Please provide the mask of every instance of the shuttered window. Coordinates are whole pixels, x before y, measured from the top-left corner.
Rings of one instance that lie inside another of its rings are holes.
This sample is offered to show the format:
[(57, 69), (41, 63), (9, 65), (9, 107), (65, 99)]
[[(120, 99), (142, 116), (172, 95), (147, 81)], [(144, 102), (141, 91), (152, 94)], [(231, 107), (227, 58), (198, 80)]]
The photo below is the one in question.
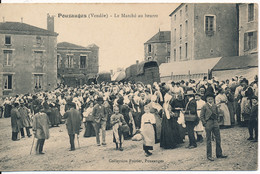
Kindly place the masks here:
[(255, 32), (249, 32), (244, 34), (244, 49), (245, 51), (257, 48), (257, 31), (253, 31)]
[(254, 19), (254, 4), (248, 4), (248, 22), (255, 20)]
[(4, 75), (3, 78), (4, 84), (4, 88), (3, 86), (4, 90), (12, 89), (12, 75)]
[(4, 52), (4, 66), (11, 66), (12, 64), (12, 50), (6, 50), (2, 51)]

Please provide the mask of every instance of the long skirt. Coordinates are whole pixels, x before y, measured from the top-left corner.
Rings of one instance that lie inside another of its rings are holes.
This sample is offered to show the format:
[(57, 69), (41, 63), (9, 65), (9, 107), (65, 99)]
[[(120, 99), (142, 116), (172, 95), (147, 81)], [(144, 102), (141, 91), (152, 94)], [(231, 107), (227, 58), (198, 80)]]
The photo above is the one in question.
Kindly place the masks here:
[(230, 126), (231, 124), (230, 114), (227, 106), (225, 103), (221, 103), (220, 107), (220, 111), (221, 109), (224, 113), (223, 121), (224, 121), (223, 125), (226, 126)]
[(177, 145), (178, 144), (182, 142), (182, 139), (179, 132), (179, 126), (180, 126), (177, 122), (177, 118), (170, 117), (172, 118), (168, 119), (164, 116), (163, 115), (162, 122), (161, 138), (160, 141), (160, 147), (163, 147), (165, 149), (172, 149), (176, 147)]
[(250, 101), (249, 101), (247, 97), (243, 97), (241, 103), (241, 112), (242, 118), (241, 116), (241, 121), (248, 121), (249, 119), (249, 114), (250, 112), (248, 108), (250, 108), (248, 106)]
[(161, 133), (162, 123), (161, 119), (159, 115), (159, 114), (154, 113), (156, 114), (154, 114), (156, 121), (156, 138), (155, 142), (158, 143), (160, 142)]
[(97, 134), (95, 134), (95, 130), (93, 124), (93, 122), (92, 121), (88, 121), (84, 123), (85, 125), (85, 130), (84, 137), (93, 137)]
[[(200, 119), (198, 125), (195, 126), (194, 130), (197, 134), (202, 135), (202, 134), (204, 130), (203, 124), (202, 123)], [(201, 110), (197, 111), (199, 117), (200, 115), (200, 111)]]
[(235, 113), (234, 106), (234, 102), (228, 102), (227, 104), (230, 115), (231, 123), (233, 126), (235, 123)]
[(11, 116), (11, 112), (12, 106), (8, 104), (6, 104), (5, 107), (4, 113), (4, 117), (7, 118)]
[(153, 146), (155, 143), (155, 135), (154, 128), (152, 124), (144, 124), (142, 130), (143, 142), (144, 150), (146, 149), (144, 148), (151, 150), (152, 150)]

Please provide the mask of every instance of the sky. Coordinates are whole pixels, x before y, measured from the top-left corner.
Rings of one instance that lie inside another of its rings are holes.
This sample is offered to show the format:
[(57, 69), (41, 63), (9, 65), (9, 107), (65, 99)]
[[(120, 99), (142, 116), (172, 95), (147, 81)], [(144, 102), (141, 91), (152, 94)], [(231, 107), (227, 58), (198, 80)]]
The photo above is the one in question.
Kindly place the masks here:
[[(136, 60), (143, 61), (144, 59), (144, 43), (159, 31), (170, 31), (170, 19), (169, 14), (180, 4), (176, 3), (165, 3), (157, 4), (153, 3), (145, 4), (105, 4), (97, 3), (95, 4), (0, 4), (0, 21), (3, 22), (3, 16), (5, 21), (12, 21), (21, 22), (21, 18), (23, 18), (23, 22), (35, 26), (46, 29), (47, 27), (47, 13), (55, 16), (55, 31), (59, 34), (57, 38), (57, 42), (68, 42), (83, 46), (87, 46), (93, 43), (99, 46), (99, 66), (100, 72), (112, 70), (116, 71), (119, 68), (125, 68), (135, 63)], [(87, 18), (71, 18), (62, 17), (62, 15), (68, 15), (70, 14), (77, 14), (86, 15)], [(123, 18), (121, 14), (136, 14), (136, 17), (132, 18)], [(92, 14), (104, 16), (107, 15), (108, 18), (102, 17), (92, 17), (88, 18)], [(144, 14), (153, 15), (157, 15), (157, 17), (147, 18)], [(138, 15), (143, 15), (143, 17), (138, 18)]]

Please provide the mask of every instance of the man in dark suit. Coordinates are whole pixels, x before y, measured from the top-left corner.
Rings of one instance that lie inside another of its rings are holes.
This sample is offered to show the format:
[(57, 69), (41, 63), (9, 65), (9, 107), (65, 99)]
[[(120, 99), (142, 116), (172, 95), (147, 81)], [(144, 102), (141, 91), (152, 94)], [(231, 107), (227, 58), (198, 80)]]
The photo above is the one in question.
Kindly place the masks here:
[(97, 104), (94, 106), (92, 114), (94, 118), (94, 121), (96, 137), (97, 146), (100, 146), (100, 137), (99, 132), (100, 134), (100, 128), (102, 132), (102, 145), (106, 145), (105, 138), (106, 134), (105, 133), (106, 129), (107, 113), (105, 108), (103, 104), (103, 97), (98, 97), (96, 101), (97, 101)]
[(75, 143), (75, 134), (79, 135), (81, 122), (81, 116), (79, 111), (77, 110), (76, 109), (76, 104), (71, 102), (68, 106), (68, 109), (64, 115), (64, 118), (68, 120), (66, 120), (66, 125), (68, 132), (68, 133), (70, 140), (70, 144), (71, 146), (70, 151), (74, 151), (75, 150), (75, 146), (74, 141)]
[(216, 157), (219, 158), (227, 158), (227, 156), (225, 156), (222, 154), (221, 143), (220, 133), (218, 121), (218, 113), (217, 106), (214, 102), (214, 94), (212, 93), (207, 93), (206, 96), (206, 101), (207, 103), (202, 107), (200, 115), (201, 121), (206, 130), (207, 148), (207, 159), (211, 161), (215, 161), (214, 160), (212, 157), (212, 153), (211, 136), (211, 132), (214, 134), (216, 142)]

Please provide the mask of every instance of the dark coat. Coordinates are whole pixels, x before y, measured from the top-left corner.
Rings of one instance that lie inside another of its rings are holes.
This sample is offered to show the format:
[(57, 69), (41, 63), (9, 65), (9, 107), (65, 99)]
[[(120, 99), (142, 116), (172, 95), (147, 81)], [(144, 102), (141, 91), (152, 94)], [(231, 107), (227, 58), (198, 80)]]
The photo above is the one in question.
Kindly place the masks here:
[(17, 108), (13, 108), (11, 111), (11, 120), (12, 132), (19, 132), (21, 127), (22, 127), (21, 122), (21, 116)]
[(24, 107), (21, 107), (18, 109), (21, 116), (21, 121), (23, 129), (25, 127), (30, 127), (31, 125), (31, 120), (29, 116), (30, 111), (29, 110), (27, 107), (23, 106)]
[(218, 113), (218, 109), (216, 104), (212, 104), (212, 106), (210, 106), (207, 102), (202, 108), (200, 114), (200, 118), (203, 125), (207, 124), (206, 123), (210, 118), (214, 111), (214, 113), (215, 113), (217, 117), (216, 119), (218, 120), (219, 115)]
[(258, 105), (254, 105), (256, 106), (252, 106), (250, 114), (250, 120), (258, 120)]
[(96, 104), (93, 109), (92, 115), (93, 113), (94, 120), (96, 123), (100, 123), (100, 121), (107, 121), (107, 112), (104, 106), (102, 104), (101, 106), (98, 104)]
[(80, 127), (81, 123), (81, 117), (80, 112), (73, 108), (69, 109), (71, 110), (66, 111), (65, 115), (64, 113), (64, 118), (68, 120), (66, 120), (66, 125), (68, 132), (69, 135), (74, 134), (79, 134)]

